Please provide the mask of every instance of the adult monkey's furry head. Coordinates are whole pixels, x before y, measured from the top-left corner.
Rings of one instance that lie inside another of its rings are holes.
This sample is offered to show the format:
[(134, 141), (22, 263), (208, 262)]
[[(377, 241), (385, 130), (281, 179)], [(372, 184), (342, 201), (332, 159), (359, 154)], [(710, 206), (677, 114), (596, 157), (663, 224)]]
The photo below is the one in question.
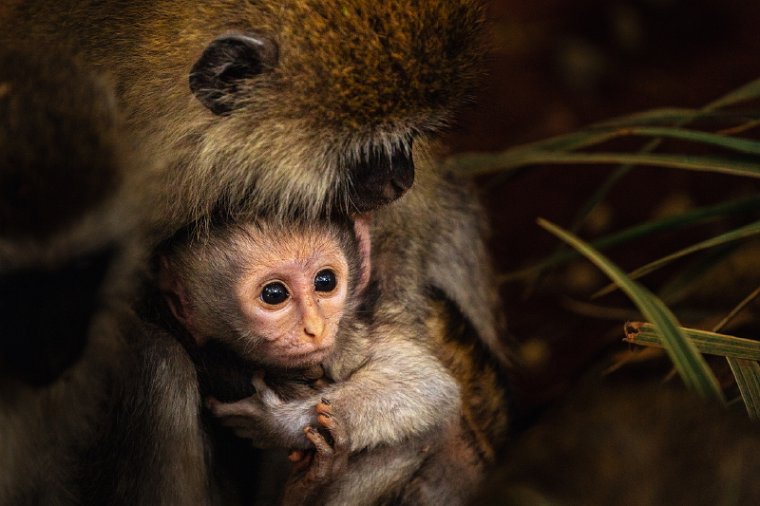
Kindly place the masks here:
[[(118, 75), (128, 107), (134, 107), (132, 121), (157, 153), (169, 157), (170, 167), (158, 187), (172, 190), (161, 203), (180, 221), (194, 220), (220, 205), (236, 209), (312, 215), (338, 210), (347, 212), (369, 210), (398, 198), (415, 179), (411, 148), (448, 123), (452, 111), (468, 97), (480, 67), (482, 10), (471, 0), (346, 0), (332, 3), (319, 0), (185, 2), (170, 0), (156, 2), (138, 1), (127, 4), (108, 1), (87, 5), (87, 17), (94, 23), (84, 42), (95, 63)], [(111, 49), (97, 43), (109, 36)], [(114, 62), (111, 54), (128, 55)], [(70, 2), (81, 11), (81, 2)]]

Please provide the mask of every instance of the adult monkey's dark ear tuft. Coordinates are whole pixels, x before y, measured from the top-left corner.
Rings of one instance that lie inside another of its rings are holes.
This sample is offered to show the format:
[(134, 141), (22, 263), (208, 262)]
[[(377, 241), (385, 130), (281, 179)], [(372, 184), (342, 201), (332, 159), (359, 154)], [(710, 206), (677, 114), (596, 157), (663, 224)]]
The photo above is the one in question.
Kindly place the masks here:
[(208, 45), (192, 68), (189, 78), (190, 89), (195, 94), (199, 101), (215, 114), (224, 115), (235, 109), (239, 98), (237, 94), (240, 81), (272, 70), (277, 66), (279, 55), (278, 45), (272, 40), (266, 37), (238, 34), (229, 34), (218, 38)]

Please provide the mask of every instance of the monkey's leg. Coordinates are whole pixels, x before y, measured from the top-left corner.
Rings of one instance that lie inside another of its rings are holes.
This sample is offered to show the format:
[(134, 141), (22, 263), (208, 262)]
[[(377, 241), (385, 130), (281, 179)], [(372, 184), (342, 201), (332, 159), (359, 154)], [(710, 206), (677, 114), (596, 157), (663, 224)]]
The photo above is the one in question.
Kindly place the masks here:
[[(398, 446), (386, 446), (364, 451), (351, 455), (346, 469), (342, 476), (339, 476), (326, 492), (325, 503), (331, 506), (342, 506), (398, 504), (398, 496), (405, 484), (414, 476), (429, 455), (429, 446), (417, 440), (410, 440)], [(445, 501), (437, 504), (448, 504)]]
[(475, 492), (482, 481), (485, 465), (470, 435), (462, 430), (462, 422), (448, 425), (441, 433), (440, 445), (432, 451), (419, 470), (404, 488), (394, 505), (449, 505), (453, 506), (468, 504), (468, 501)]

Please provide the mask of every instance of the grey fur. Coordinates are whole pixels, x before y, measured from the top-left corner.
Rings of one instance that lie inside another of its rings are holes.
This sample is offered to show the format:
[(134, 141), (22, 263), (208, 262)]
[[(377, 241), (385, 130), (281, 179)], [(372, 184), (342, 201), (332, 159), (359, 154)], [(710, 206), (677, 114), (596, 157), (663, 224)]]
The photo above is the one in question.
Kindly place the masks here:
[[(406, 498), (409, 504), (454, 504), (463, 502), (479, 481), (482, 465), (475, 459), (463, 459), (455, 449), (462, 430), (459, 424), (462, 413), (461, 393), (454, 378), (430, 350), (433, 342), (425, 325), (380, 304), (368, 322), (357, 319), (358, 295), (350, 292), (336, 339), (336, 350), (322, 363), (326, 376), (334, 382), (313, 394), (293, 399), (282, 398), (258, 376), (254, 379), (255, 395), (232, 404), (213, 403), (211, 409), (214, 414), (232, 425), (238, 435), (248, 438), (257, 447), (307, 450), (313, 447), (304, 437), (304, 428), (318, 426), (315, 407), (322, 402), (329, 402), (330, 409), (347, 438), (346, 450), (351, 453), (351, 464), (346, 473), (334, 477), (321, 498), (328, 504), (376, 504), (400, 495), (416, 475), (416, 493)], [(229, 307), (228, 301), (234, 299), (234, 288), (248, 265), (255, 265), (258, 260), (246, 245), (247, 241), (258, 242), (265, 238), (267, 247), (276, 249), (278, 238), (287, 235), (299, 239), (296, 224), (284, 225), (282, 229), (252, 224), (248, 226), (226, 225), (205, 240), (187, 245), (174, 244), (167, 263), (176, 269), (180, 283), (188, 287), (188, 301), (201, 301), (193, 320), (206, 319), (202, 327), (211, 338), (235, 345), (241, 332), (228, 324), (240, 318), (239, 309)], [(424, 479), (425, 475), (445, 475), (447, 468), (470, 478), (469, 483), (458, 481), (458, 489), (442, 487), (438, 476), (433, 483)], [(355, 246), (343, 239), (341, 249), (350, 260), (351, 292), (355, 291), (359, 261)], [(326, 225), (321, 233), (318, 229), (303, 237), (344, 237)], [(244, 338), (255, 344), (264, 339), (252, 333)], [(308, 250), (316, 246), (304, 245), (298, 249)], [(214, 303), (222, 305), (214, 311)], [(267, 363), (258, 364), (266, 370)], [(240, 323), (239, 328), (251, 327)]]

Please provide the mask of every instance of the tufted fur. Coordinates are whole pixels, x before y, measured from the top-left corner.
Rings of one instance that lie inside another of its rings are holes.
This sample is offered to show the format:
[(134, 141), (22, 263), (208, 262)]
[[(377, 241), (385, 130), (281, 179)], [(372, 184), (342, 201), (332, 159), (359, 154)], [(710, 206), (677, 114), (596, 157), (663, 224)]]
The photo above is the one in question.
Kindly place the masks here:
[[(8, 35), (14, 38), (30, 38), (44, 44), (68, 42), (47, 28), (72, 25), (69, 42), (98, 68), (115, 75), (133, 129), (157, 152), (171, 161), (156, 177), (156, 202), (161, 220), (169, 217), (173, 225), (206, 216), (216, 205), (233, 205), (239, 212), (241, 202), (269, 214), (294, 212), (313, 216), (334, 207), (349, 208), (345, 199), (350, 181), (347, 166), (351, 160), (368, 155), (366, 151), (410, 142), (412, 137), (436, 131), (448, 123), (452, 111), (467, 99), (479, 70), (481, 13), (471, 0), (387, 0), (328, 2), (313, 0), (289, 0), (282, 2), (223, 0), (211, 3), (171, 1), (96, 2), (21, 2)], [(240, 108), (223, 118), (215, 117), (191, 95), (186, 76), (205, 47), (217, 36), (231, 31), (269, 36), (280, 45), (280, 63), (273, 72), (254, 77), (242, 83)]]
[[(428, 316), (428, 288), (439, 290), (474, 328), (478, 338), (492, 354), (504, 360), (498, 301), (484, 241), (484, 218), (469, 186), (437, 171), (429, 138), (449, 123), (456, 108), (466, 102), (480, 69), (482, 12), (476, 0), (345, 0), (337, 3), (314, 0), (215, 0), (204, 3), (185, 0), (18, 0), (0, 5), (0, 42), (10, 46), (21, 41), (42, 52), (54, 47), (72, 51), (114, 83), (128, 132), (152, 163), (131, 165), (127, 185), (151, 217), (155, 243), (193, 222), (203, 225), (211, 214), (317, 217), (354, 209), (355, 165), (372, 157), (391, 158), (393, 149), (413, 147), (416, 172), (414, 188), (397, 201), (373, 212), (372, 245), (380, 319), (419, 323)], [(124, 495), (106, 500), (139, 503), (164, 494), (163, 503), (196, 504), (208, 484), (190, 480), (174, 495), (157, 482), (179, 483), (171, 477), (177, 466), (165, 467), (168, 454), (160, 444), (141, 444), (156, 438), (168, 445), (181, 442), (180, 434), (199, 434), (196, 379), (182, 365), (189, 362), (174, 341), (156, 339), (154, 344), (136, 347), (143, 385), (134, 386), (145, 398), (127, 397), (146, 409), (120, 412), (123, 421), (110, 441), (122, 442), (129, 447), (125, 455), (118, 448), (111, 452), (124, 458), (120, 468), (134, 471), (113, 476)], [(187, 80), (195, 63), (215, 38), (232, 32), (269, 37), (279, 45), (279, 64), (271, 71), (241, 81), (230, 100), (237, 105), (227, 115), (214, 115), (192, 94)], [(200, 437), (190, 440), (187, 463), (188, 468), (202, 469), (195, 446), (202, 442)], [(169, 375), (164, 364), (172, 364), (179, 370)], [(111, 493), (115, 489), (106, 482), (99, 487)]]

